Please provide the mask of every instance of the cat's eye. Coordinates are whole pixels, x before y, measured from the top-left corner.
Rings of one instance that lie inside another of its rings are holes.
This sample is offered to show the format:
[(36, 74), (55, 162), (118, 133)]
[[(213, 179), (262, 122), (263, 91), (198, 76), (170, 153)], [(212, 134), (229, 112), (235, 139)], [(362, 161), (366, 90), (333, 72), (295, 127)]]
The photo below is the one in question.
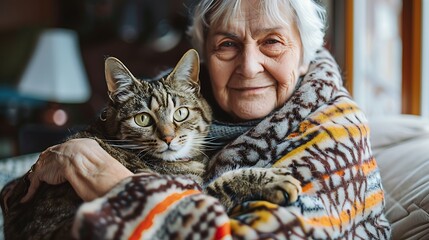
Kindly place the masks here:
[(189, 115), (189, 112), (188, 108), (184, 107), (177, 109), (174, 114), (173, 117), (175, 121), (180, 122), (184, 121)]
[(142, 127), (147, 127), (153, 124), (153, 118), (147, 113), (140, 113), (134, 117), (134, 120), (136, 124)]

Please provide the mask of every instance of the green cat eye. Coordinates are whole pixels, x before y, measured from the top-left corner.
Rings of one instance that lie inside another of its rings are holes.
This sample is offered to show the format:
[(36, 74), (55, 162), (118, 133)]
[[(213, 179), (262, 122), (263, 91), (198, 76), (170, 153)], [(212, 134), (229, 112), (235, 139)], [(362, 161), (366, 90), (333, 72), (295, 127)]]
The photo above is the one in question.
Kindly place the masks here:
[(151, 116), (147, 113), (140, 113), (134, 117), (134, 120), (136, 124), (142, 127), (147, 127), (153, 124), (153, 120)]
[(189, 116), (189, 112), (188, 108), (184, 107), (177, 109), (174, 114), (173, 117), (175, 121), (179, 122), (183, 121)]

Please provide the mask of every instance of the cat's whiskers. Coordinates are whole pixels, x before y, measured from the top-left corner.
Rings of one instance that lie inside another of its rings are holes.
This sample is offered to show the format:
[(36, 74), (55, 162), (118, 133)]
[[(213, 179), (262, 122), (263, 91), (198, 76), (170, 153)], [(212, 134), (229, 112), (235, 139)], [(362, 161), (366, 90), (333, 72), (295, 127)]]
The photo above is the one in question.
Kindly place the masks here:
[(142, 159), (148, 155), (149, 155), (150, 152), (147, 150), (142, 150), (138, 152), (137, 156), (141, 159)]
[(129, 139), (100, 139), (108, 143), (113, 142), (133, 142), (133, 140)]
[(225, 146), (225, 144), (217, 142), (213, 142), (206, 139), (205, 138), (202, 142), (201, 146), (206, 150), (218, 150), (224, 146)]
[(217, 137), (208, 137), (210, 136), (205, 137), (206, 142), (207, 141), (214, 142), (218, 142), (218, 143), (224, 140), (220, 140), (222, 139), (230, 139), (231, 136), (235, 136), (232, 134), (228, 135), (225, 135), (221, 137), (223, 138)]
[[(204, 146), (206, 150), (218, 150), (224, 147), (227, 143), (231, 141), (233, 139), (228, 139), (228, 138), (221, 140), (220, 138), (214, 137), (206, 137), (204, 140)], [(233, 134), (230, 135), (233, 136)]]
[(209, 159), (209, 157), (201, 148), (195, 147), (196, 148), (192, 149), (193, 151), (199, 153), (201, 155), (205, 156), (205, 158)]
[(206, 156), (204, 157), (209, 158), (207, 154), (205, 153), (206, 147), (206, 140), (204, 136), (198, 135), (196, 136), (194, 136), (194, 138), (192, 140), (193, 143), (190, 150), (191, 153), (199, 153), (197, 154), (192, 154), (193, 156), (191, 157), (197, 157), (195, 156), (201, 155)]
[(128, 149), (133, 147), (136, 146), (136, 145), (133, 140), (127, 139), (100, 139), (112, 146), (115, 147), (123, 148), (127, 148)]
[(136, 149), (134, 148), (138, 147), (138, 145), (132, 144), (124, 145), (126, 144), (110, 144), (111, 146), (127, 149)]

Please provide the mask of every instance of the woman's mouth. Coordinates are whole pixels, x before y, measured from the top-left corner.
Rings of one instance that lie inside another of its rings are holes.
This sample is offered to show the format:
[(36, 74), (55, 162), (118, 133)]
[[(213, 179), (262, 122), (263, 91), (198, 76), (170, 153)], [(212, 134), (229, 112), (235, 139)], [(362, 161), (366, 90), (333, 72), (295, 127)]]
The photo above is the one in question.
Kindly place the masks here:
[(265, 93), (268, 89), (272, 87), (273, 86), (261, 86), (259, 87), (252, 87), (234, 88), (229, 88), (233, 91), (239, 92), (240, 94), (253, 95), (257, 95)]

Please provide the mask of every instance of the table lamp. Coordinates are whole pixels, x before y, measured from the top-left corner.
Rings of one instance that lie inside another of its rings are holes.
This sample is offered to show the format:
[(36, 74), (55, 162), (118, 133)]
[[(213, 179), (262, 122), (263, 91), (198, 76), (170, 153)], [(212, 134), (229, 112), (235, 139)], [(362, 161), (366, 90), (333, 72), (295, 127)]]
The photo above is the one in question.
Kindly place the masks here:
[(78, 43), (77, 35), (74, 31), (65, 29), (49, 29), (43, 31), (39, 38), (33, 54), (23, 74), (18, 87), (19, 92), (25, 95), (44, 100), (61, 103), (81, 103), (87, 101), (90, 96), (90, 89), (86, 73), (83, 64)]
[[(82, 103), (87, 101), (90, 96), (90, 88), (81, 57), (77, 34), (73, 30), (63, 29), (48, 29), (41, 32), (33, 53), (24, 71), (21, 79), (18, 85), (18, 90), (20, 94), (37, 99), (46, 101), (52, 103)], [(55, 123), (57, 125), (64, 125), (64, 119)], [(64, 115), (64, 109), (56, 114)]]

